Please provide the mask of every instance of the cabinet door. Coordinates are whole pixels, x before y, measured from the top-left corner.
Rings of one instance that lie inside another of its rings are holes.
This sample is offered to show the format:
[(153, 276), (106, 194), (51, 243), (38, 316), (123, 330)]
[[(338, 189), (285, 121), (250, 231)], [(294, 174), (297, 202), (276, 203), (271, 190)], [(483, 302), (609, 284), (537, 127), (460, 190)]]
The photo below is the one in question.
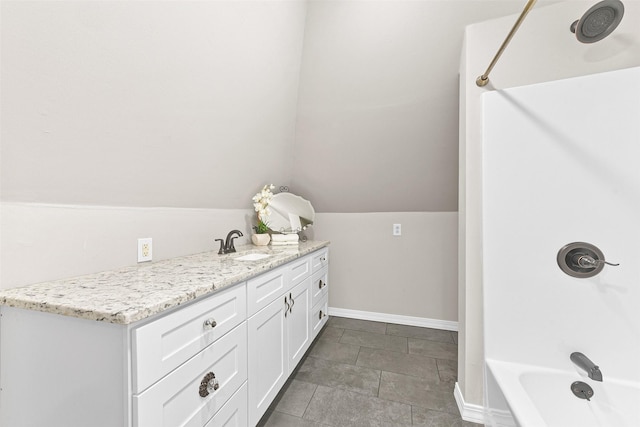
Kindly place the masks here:
[(287, 363), (286, 333), (285, 329), (286, 321), (285, 313), (288, 313), (288, 302), (283, 294), (282, 296), (248, 319), (248, 377), (249, 404), (248, 408), (250, 425), (256, 425), (287, 379)]
[(311, 284), (311, 278), (308, 278), (296, 286), (286, 295), (289, 299), (290, 308), (287, 317), (286, 325), (288, 352), (288, 366), (287, 375), (290, 374), (303, 357), (311, 342), (311, 329), (310, 322), (311, 296), (310, 292)]

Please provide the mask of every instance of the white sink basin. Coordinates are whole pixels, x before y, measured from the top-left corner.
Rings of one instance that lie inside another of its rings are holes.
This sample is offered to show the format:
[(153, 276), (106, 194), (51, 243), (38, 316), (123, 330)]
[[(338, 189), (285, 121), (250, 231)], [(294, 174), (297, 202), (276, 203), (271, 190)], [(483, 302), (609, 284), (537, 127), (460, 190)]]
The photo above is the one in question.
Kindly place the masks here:
[(246, 255), (245, 255), (235, 258), (235, 260), (242, 261), (254, 261), (259, 260), (270, 257), (271, 256), (270, 254), (258, 253), (251, 253)]

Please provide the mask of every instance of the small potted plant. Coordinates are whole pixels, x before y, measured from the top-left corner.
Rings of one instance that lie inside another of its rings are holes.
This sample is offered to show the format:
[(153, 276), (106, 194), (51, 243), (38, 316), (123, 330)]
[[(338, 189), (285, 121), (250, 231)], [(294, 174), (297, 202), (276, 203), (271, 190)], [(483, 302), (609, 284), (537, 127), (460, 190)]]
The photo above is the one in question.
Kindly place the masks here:
[(258, 219), (257, 225), (253, 227), (255, 232), (252, 236), (252, 241), (255, 245), (260, 246), (265, 246), (269, 244), (270, 240), (269, 227), (265, 222), (260, 219)]
[(258, 221), (256, 226), (253, 227), (255, 232), (252, 236), (252, 242), (258, 246), (265, 246), (269, 244), (271, 237), (269, 233), (270, 230), (268, 225), (262, 218), (271, 214), (268, 208), (268, 205), (273, 195), (271, 190), (275, 188), (273, 184), (268, 184), (263, 187), (263, 189), (253, 197), (254, 206), (257, 216)]

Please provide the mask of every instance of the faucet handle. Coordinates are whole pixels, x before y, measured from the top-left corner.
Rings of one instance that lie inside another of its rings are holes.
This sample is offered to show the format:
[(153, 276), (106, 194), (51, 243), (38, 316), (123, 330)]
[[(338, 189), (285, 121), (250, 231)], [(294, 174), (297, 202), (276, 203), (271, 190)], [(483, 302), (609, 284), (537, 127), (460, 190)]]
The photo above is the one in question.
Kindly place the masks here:
[(224, 240), (222, 239), (215, 239), (215, 241), (219, 241), (220, 243), (220, 247), (219, 249), (218, 254), (224, 254)]

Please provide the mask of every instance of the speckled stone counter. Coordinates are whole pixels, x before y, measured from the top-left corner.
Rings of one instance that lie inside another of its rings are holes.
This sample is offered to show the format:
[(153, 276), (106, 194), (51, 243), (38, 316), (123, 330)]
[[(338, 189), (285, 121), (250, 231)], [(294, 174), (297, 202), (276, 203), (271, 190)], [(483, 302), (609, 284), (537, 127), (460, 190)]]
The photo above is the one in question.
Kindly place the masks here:
[[(215, 252), (208, 252), (156, 262), (141, 264), (121, 269), (9, 289), (0, 290), (0, 305), (33, 310), (119, 324), (130, 324), (227, 287), (233, 285), (329, 245), (328, 241), (307, 241), (291, 247), (285, 246), (238, 246), (235, 254), (219, 255)], [(248, 253), (267, 253), (269, 257), (255, 261), (238, 261), (237, 258)]]

